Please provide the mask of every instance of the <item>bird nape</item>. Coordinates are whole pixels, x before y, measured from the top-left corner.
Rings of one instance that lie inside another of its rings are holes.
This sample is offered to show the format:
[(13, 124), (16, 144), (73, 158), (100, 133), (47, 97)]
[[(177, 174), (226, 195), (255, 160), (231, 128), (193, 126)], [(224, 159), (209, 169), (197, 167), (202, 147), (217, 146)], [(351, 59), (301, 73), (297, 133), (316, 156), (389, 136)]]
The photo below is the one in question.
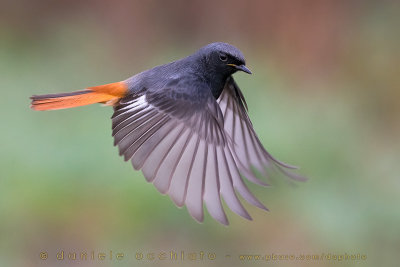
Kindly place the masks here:
[(135, 170), (141, 170), (147, 181), (152, 183), (163, 194), (168, 194), (177, 206), (186, 206), (191, 216), (201, 223), (204, 217), (203, 203), (213, 218), (224, 225), (229, 223), (221, 202), (222, 198), (231, 210), (245, 218), (251, 220), (250, 216), (237, 196), (241, 196), (249, 203), (262, 209), (268, 210), (250, 191), (244, 182), (244, 178), (263, 187), (268, 185), (258, 178), (255, 172), (267, 177), (267, 170), (274, 169), (295, 180), (303, 181), (307, 178), (287, 170), (296, 168), (274, 158), (266, 151), (256, 134), (247, 112), (247, 105), (241, 91), (231, 75), (238, 71), (252, 73), (246, 66), (243, 54), (234, 46), (224, 43), (212, 43), (200, 49), (193, 54), (182, 59), (147, 70), (120, 82), (87, 88), (76, 92), (68, 93), (32, 96), (31, 108), (35, 110), (51, 110), (68, 108), (97, 103), (102, 103), (113, 106), (114, 112), (112, 119), (112, 134), (114, 138), (114, 145), (118, 146), (120, 154), (126, 161), (130, 160)]

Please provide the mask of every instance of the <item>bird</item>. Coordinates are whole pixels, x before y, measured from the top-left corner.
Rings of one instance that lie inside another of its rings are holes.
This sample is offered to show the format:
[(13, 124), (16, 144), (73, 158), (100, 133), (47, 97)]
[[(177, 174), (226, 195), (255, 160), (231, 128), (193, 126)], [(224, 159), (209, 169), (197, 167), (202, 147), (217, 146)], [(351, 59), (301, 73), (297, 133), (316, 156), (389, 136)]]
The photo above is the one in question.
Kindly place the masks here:
[(298, 168), (276, 159), (264, 148), (254, 129), (248, 114), (248, 107), (243, 94), (232, 75), (238, 71), (251, 74), (242, 52), (232, 45), (217, 41), (201, 48), (187, 57), (143, 71), (125, 80), (67, 93), (38, 95), (31, 96), (31, 109), (40, 111), (64, 109), (97, 103), (112, 106), (114, 110), (112, 117), (112, 134), (114, 141), (125, 161), (131, 161), (134, 170), (141, 170), (146, 180), (154, 185), (160, 193), (167, 194), (178, 207), (186, 206), (189, 213), (197, 222), (204, 222), (204, 205), (212, 218), (224, 225), (229, 224), (222, 201), (235, 213), (249, 220), (253, 219), (241, 202), (240, 197), (252, 205), (267, 211), (266, 206), (257, 199), (247, 186), (245, 180), (261, 186), (269, 185), (258, 177), (268, 177), (269, 170), (277, 170), (286, 176), (298, 181), (305, 181), (306, 177), (289, 170)]

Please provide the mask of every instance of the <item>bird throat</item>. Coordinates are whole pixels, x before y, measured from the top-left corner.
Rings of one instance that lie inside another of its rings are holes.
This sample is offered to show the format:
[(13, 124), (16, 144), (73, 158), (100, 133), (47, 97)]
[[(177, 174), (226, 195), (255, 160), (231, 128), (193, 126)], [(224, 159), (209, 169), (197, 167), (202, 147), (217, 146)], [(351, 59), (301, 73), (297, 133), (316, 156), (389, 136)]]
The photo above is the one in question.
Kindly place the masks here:
[(231, 76), (229, 75), (217, 75), (219, 76), (214, 76), (213, 79), (210, 79), (210, 85), (212, 93), (215, 99), (218, 99), (222, 92), (225, 86), (227, 79)]

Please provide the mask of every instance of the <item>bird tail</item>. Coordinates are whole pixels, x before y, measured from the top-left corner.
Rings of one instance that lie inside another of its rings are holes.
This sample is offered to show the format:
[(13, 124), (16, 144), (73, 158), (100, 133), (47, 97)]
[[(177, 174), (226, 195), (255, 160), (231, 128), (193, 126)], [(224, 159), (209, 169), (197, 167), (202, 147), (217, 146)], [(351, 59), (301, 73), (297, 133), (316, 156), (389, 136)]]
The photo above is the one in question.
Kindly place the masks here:
[(125, 82), (118, 82), (92, 87), (86, 88), (86, 89), (69, 93), (52, 94), (42, 95), (33, 95), (31, 98), (31, 108), (34, 110), (53, 110), (70, 108), (75, 107), (97, 103), (102, 103), (108, 105), (112, 105), (116, 103), (121, 98), (125, 96), (128, 92), (128, 88)]

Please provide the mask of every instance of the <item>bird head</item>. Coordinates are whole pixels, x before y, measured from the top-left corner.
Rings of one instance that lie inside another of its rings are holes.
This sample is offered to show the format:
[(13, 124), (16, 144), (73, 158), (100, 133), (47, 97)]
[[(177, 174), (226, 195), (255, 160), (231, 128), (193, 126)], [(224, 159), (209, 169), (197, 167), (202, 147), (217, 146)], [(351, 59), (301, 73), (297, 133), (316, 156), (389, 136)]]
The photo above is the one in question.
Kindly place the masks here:
[(216, 72), (225, 76), (229, 76), (237, 71), (242, 71), (251, 75), (251, 71), (246, 67), (245, 63), (245, 59), (241, 51), (235, 47), (229, 44), (220, 42), (215, 42), (217, 43), (212, 43), (200, 49), (199, 52), (205, 59), (206, 66), (207, 70)]

